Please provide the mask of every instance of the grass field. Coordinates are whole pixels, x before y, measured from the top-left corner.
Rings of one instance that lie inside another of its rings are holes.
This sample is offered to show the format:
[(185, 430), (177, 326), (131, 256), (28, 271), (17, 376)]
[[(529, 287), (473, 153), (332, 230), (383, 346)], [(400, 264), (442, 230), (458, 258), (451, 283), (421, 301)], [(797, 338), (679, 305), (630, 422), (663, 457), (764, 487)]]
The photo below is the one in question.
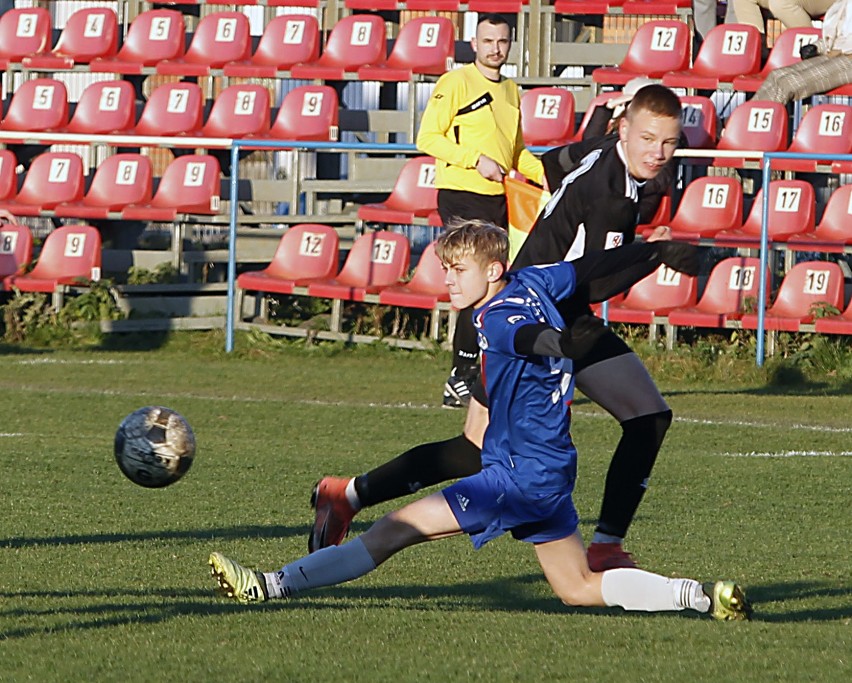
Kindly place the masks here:
[[(438, 391), (448, 364), (445, 356), (331, 347), (253, 353), (244, 347), (231, 358), (220, 352), (220, 339), (185, 335), (153, 351), (33, 351), (0, 346), (0, 596), (0, 681), (649, 681), (852, 681), (852, 526), (849, 509), (852, 466), (852, 396), (841, 387), (769, 388), (759, 372), (731, 373), (727, 381), (675, 381), (657, 375), (676, 416), (627, 546), (646, 569), (704, 580), (729, 577), (744, 583), (757, 608), (751, 623), (724, 623), (682, 614), (640, 615), (614, 610), (567, 609), (553, 597), (528, 546), (503, 537), (476, 553), (463, 537), (409, 549), (365, 579), (284, 602), (246, 608), (215, 597), (205, 558), (214, 549), (265, 569), (277, 568), (306, 551), (310, 487), (321, 474), (357, 474), (416, 443), (458, 434), (463, 415), (438, 408)], [(165, 404), (185, 414), (196, 432), (200, 450), (190, 474), (169, 489), (145, 490), (123, 478), (111, 455), (113, 431), (125, 413), (147, 404)], [(615, 423), (580, 395), (576, 403), (573, 432), (581, 454), (576, 500), (588, 538), (598, 509), (605, 470), (618, 435)], [(390, 507), (367, 510), (355, 521), (359, 532)]]

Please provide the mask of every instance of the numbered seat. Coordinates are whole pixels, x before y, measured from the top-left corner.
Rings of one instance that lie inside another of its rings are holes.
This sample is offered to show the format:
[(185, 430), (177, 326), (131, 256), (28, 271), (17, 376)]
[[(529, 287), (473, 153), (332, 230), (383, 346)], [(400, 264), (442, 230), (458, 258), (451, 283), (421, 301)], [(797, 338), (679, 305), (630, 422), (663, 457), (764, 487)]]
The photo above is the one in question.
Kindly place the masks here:
[(431, 242), (425, 249), (421, 255), (410, 281), (404, 284), (392, 285), (379, 291), (379, 303), (386, 305), (417, 308), (434, 310), (439, 302), (449, 302), (449, 295), (445, 280), (445, 272), (442, 264), (435, 251), (435, 243)]
[(831, 194), (823, 212), (822, 219), (813, 231), (798, 235), (791, 236), (787, 242), (787, 247), (794, 250), (817, 251), (841, 253), (845, 251), (845, 247), (852, 244), (852, 185), (842, 185)]
[(277, 116), (268, 134), (268, 138), (282, 140), (333, 141), (338, 140), (338, 115), (339, 105), (337, 91), (329, 86), (321, 85), (298, 86), (285, 95)]
[(9, 9), (0, 16), (0, 69), (5, 70), (13, 63), (20, 63), (27, 56), (43, 53), (50, 49), (52, 32), (50, 12), (44, 8)]
[(101, 256), (101, 239), (99, 231), (90, 225), (75, 225), (56, 228), (47, 236), (35, 266), (31, 272), (10, 277), (7, 281), (9, 287), (28, 292), (53, 292), (61, 285), (80, 285), (100, 278)]
[[(833, 306), (839, 310), (843, 308), (843, 298), (844, 282), (842, 270), (836, 263), (821, 261), (807, 261), (796, 264), (784, 276), (773, 304), (765, 311), (764, 322), (766, 330), (795, 332), (800, 330), (802, 325), (813, 323), (815, 315), (815, 309), (822, 305)], [(741, 324), (744, 329), (757, 329), (758, 316), (755, 312), (742, 315)]]
[[(672, 231), (672, 239), (693, 241), (703, 238), (711, 238), (719, 231), (738, 228), (742, 225), (743, 199), (742, 187), (736, 179), (728, 177), (701, 177), (690, 182), (683, 195), (674, 216), (668, 224)], [(642, 232), (645, 237), (652, 228)]]
[(686, 326), (716, 328), (725, 328), (730, 321), (740, 319), (744, 313), (754, 308), (759, 294), (759, 281), (760, 259), (752, 257), (731, 257), (722, 260), (713, 267), (702, 295), (695, 305), (675, 308), (668, 312), (668, 323), (675, 326)]
[(360, 14), (345, 17), (337, 22), (331, 32), (324, 50), (318, 60), (293, 66), (290, 71), (292, 78), (309, 79), (343, 80), (345, 72), (356, 72), (360, 67), (380, 63), (385, 60), (387, 52), (385, 26), (384, 21), (380, 16)]
[(119, 212), (125, 207), (131, 204), (143, 204), (151, 200), (153, 174), (151, 160), (142, 154), (122, 153), (108, 157), (97, 169), (89, 189), (81, 200), (72, 202), (64, 202), (56, 206), (54, 210), (56, 216), (92, 219), (108, 219), (110, 212)]
[(13, 277), (24, 273), (27, 265), (32, 259), (32, 251), (33, 241), (31, 232), (27, 226), (15, 224), (0, 224), (0, 284), (0, 288), (7, 291), (11, 288), (7, 285)]
[[(802, 119), (787, 151), (792, 152), (836, 155), (852, 153), (852, 107), (844, 105), (822, 104), (810, 108)], [(772, 169), (799, 172), (816, 172), (819, 166), (826, 166), (836, 173), (845, 172), (842, 162), (822, 161), (803, 159), (777, 159), (772, 162)]]
[(291, 294), (296, 287), (305, 287), (313, 280), (333, 278), (337, 273), (339, 258), (339, 238), (335, 229), (329, 226), (317, 224), (299, 224), (288, 229), (282, 237), (270, 264), (264, 270), (241, 273), (237, 279), (237, 285), (241, 290), (246, 290), (284, 294)]
[(68, 126), (63, 132), (82, 134), (102, 134), (123, 133), (132, 129), (135, 122), (135, 89), (129, 81), (101, 81), (90, 84), (83, 92)]
[(852, 335), (852, 300), (844, 311), (839, 315), (816, 318), (814, 322), (816, 332), (823, 334), (837, 334)]
[(0, 125), (0, 139), (2, 139), (2, 131), (54, 132), (66, 127), (68, 123), (68, 113), (67, 90), (63, 83), (54, 79), (40, 78), (23, 82), (14, 94), (8, 110)]
[(622, 10), (625, 15), (676, 15), (678, 11), (693, 7), (691, 0), (626, 0), (622, 6)]
[(203, 96), (199, 84), (187, 82), (162, 84), (153, 90), (133, 131), (136, 135), (157, 136), (172, 136), (197, 135), (203, 124)]
[(121, 48), (114, 57), (104, 57), (93, 60), (90, 66), (90, 71), (122, 74), (141, 74), (146, 67), (153, 67), (160, 61), (178, 59), (184, 55), (185, 39), (183, 16), (178, 11), (161, 9), (143, 12), (136, 17), (130, 25)]
[[(717, 150), (739, 151), (777, 152), (787, 148), (788, 140), (788, 115), (785, 107), (781, 103), (750, 100), (736, 107), (726, 122), (717, 145)], [(712, 163), (716, 166), (739, 168), (745, 167), (747, 162), (746, 157), (716, 157)]]
[(386, 62), (364, 66), (358, 69), (358, 78), (365, 81), (410, 81), (416, 74), (441, 75), (452, 67), (455, 45), (455, 29), (453, 23), (446, 17), (427, 16), (412, 19), (404, 24), (393, 46), (391, 53)]
[(318, 58), (320, 41), (318, 20), (312, 15), (280, 15), (271, 20), (266, 26), (256, 49), (249, 59), (231, 62), (223, 66), (223, 75), (227, 77), (262, 78), (276, 78), (280, 71), (287, 71), (295, 64), (314, 61)]
[(269, 91), (265, 86), (246, 84), (230, 86), (221, 91), (215, 100), (207, 120), (200, 131), (204, 137), (233, 138), (248, 138), (262, 136), (269, 132), (270, 124), (270, 100)]
[(166, 60), (157, 63), (156, 70), (158, 74), (188, 76), (207, 76), (215, 69), (221, 69), (226, 63), (248, 60), (251, 54), (251, 41), (249, 21), (245, 14), (238, 12), (218, 12), (207, 15), (199, 22), (188, 49), (184, 56), (176, 59)]
[(733, 79), (733, 90), (744, 92), (756, 92), (770, 73), (775, 70), (797, 63), (801, 61), (800, 50), (803, 45), (815, 43), (820, 37), (821, 33), (820, 29), (809, 27), (785, 29), (775, 40), (771, 51), (763, 68), (757, 73), (742, 75)]
[[(770, 180), (767, 228), (769, 241), (775, 243), (784, 242), (794, 234), (813, 232), (815, 224), (815, 194), (812, 184), (801, 180)], [(748, 217), (741, 228), (716, 232), (713, 238), (716, 246), (728, 247), (756, 248), (760, 247), (763, 201), (763, 188), (757, 194)]]
[(659, 268), (632, 286), (622, 301), (611, 301), (608, 310), (608, 321), (652, 325), (656, 317), (664, 316), (672, 309), (695, 305), (697, 297), (697, 278), (677, 272), (662, 264)]
[(77, 154), (60, 152), (47, 152), (36, 157), (26, 175), (20, 191), (14, 199), (0, 202), (0, 206), (16, 215), (37, 216), (43, 211), (50, 210), (62, 202), (77, 201), (83, 197), (84, 181), (82, 160)]
[(554, 10), (557, 14), (570, 15), (608, 15), (613, 8), (621, 8), (624, 4), (625, 0), (555, 0), (554, 5)]
[(716, 147), (717, 129), (717, 113), (714, 105), (710, 98), (701, 96), (681, 96), (680, 99), (682, 107), (682, 130), (687, 140), (689, 148), (698, 149), (711, 149)]
[(597, 108), (605, 105), (609, 100), (621, 95), (621, 91), (607, 91), (596, 96), (591, 100), (576, 131), (569, 142), (577, 142), (583, 140), (583, 135)]
[(358, 217), (361, 221), (394, 224), (412, 224), (415, 217), (426, 217), (437, 208), (437, 190), (435, 186), (435, 159), (429, 156), (420, 156), (408, 160), (403, 167), (390, 195), (384, 202), (362, 205), (358, 210)]
[(522, 132), (525, 146), (558, 146), (568, 144), (574, 135), (574, 115), (575, 103), (573, 94), (564, 88), (552, 87), (540, 87), (525, 91), (521, 98), (521, 114)]
[(593, 82), (604, 84), (623, 85), (637, 76), (660, 78), (667, 72), (682, 70), (688, 67), (690, 56), (690, 29), (684, 22), (674, 20), (652, 20), (642, 25), (636, 32), (630, 43), (625, 58), (620, 65), (613, 67), (598, 67), (592, 71)]
[(219, 211), (220, 199), (220, 168), (216, 159), (209, 155), (186, 155), (177, 158), (169, 164), (162, 177), (153, 198), (150, 202), (129, 205), (121, 211), (122, 218), (129, 220), (174, 221), (178, 214), (192, 214), (213, 215)]
[(741, 75), (759, 72), (762, 43), (762, 35), (755, 26), (744, 24), (732, 24), (724, 23), (711, 29), (700, 48), (692, 67), (672, 70), (663, 76), (663, 84), (670, 87), (689, 88), (701, 90), (716, 90), (720, 83), (732, 83), (735, 78)]
[(115, 12), (108, 8), (84, 8), (76, 11), (69, 18), (55, 47), (49, 52), (27, 56), (21, 61), (25, 68), (42, 71), (51, 71), (72, 69), (76, 64), (87, 64), (98, 58), (115, 56), (118, 48), (118, 21)]

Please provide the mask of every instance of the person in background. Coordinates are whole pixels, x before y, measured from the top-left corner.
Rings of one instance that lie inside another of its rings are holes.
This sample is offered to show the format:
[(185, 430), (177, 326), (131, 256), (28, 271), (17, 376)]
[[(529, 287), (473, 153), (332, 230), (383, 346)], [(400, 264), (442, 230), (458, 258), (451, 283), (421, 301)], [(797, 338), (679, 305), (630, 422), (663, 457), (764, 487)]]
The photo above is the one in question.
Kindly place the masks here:
[(811, 27), (813, 19), (821, 17), (829, 8), (834, 0), (733, 0), (734, 11), (738, 23), (755, 26), (761, 33), (765, 35), (766, 28), (761, 10), (767, 10), (787, 28)]

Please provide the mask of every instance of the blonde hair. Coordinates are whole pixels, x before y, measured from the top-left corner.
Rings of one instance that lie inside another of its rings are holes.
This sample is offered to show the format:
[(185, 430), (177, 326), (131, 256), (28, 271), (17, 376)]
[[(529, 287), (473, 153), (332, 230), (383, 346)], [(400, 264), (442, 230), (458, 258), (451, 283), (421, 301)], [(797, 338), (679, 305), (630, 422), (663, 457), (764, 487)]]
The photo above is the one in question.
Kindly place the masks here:
[(509, 247), (508, 236), (506, 231), (486, 221), (475, 219), (470, 220), (454, 219), (447, 226), (447, 230), (437, 240), (435, 249), (436, 253), (443, 264), (450, 265), (458, 263), (467, 256), (472, 256), (477, 263), (484, 265), (495, 261), (500, 263), (505, 267), (508, 260)]

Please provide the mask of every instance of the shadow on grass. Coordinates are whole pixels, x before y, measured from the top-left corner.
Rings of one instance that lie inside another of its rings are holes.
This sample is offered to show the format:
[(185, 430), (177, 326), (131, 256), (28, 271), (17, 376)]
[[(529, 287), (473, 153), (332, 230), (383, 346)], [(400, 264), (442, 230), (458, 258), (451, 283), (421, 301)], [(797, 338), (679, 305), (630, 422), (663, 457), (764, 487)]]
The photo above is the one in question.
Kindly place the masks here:
[(32, 348), (15, 345), (0, 343), (0, 355), (41, 355), (50, 354), (55, 351), (51, 349), (46, 349)]
[[(846, 620), (852, 618), (852, 592), (849, 585), (833, 584), (811, 581), (792, 582), (769, 584), (748, 588), (748, 597), (755, 605), (755, 620), (773, 623), (790, 623)], [(834, 606), (825, 608), (806, 607), (801, 609), (795, 609), (795, 603), (815, 599), (834, 602)], [(760, 604), (768, 602), (783, 603), (787, 609), (773, 613), (761, 614)]]

